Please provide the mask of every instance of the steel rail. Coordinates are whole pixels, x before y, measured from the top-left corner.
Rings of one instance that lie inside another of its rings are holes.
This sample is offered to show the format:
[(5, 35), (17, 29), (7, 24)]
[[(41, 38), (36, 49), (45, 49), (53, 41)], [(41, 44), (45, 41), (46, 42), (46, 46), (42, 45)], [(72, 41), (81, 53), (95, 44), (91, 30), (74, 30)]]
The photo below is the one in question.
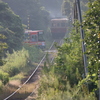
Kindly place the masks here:
[[(50, 49), (54, 46), (55, 40), (54, 40), (49, 49), (47, 50), (52, 50)], [(34, 88), (33, 91), (31, 93), (25, 100), (27, 100), (29, 96), (30, 97), (34, 92)], [(52, 62), (54, 59), (54, 57), (51, 61), (51, 64)], [(45, 55), (46, 57), (46, 54)]]
[(50, 50), (53, 46), (55, 42), (55, 40), (54, 40), (49, 49)]
[[(40, 62), (32, 73), (26, 81), (14, 92), (10, 95), (3, 100), (8, 100), (10, 98), (20, 90), (32, 77), (35, 73), (45, 58), (47, 54), (45, 54)], [(53, 47), (55, 40), (54, 40), (49, 49), (49, 50)]]
[[(62, 39), (61, 39), (59, 43), (59, 46), (61, 46), (63, 42)], [(52, 63), (54, 61), (55, 57), (52, 58), (50, 63)]]
[[(32, 96), (34, 92), (34, 88), (33, 91), (31, 93), (25, 100), (30, 100), (28, 98)], [(48, 50), (51, 50), (54, 45), (54, 44), (56, 40), (54, 40), (51, 46)], [(50, 62), (51, 63), (54, 61), (55, 57), (53, 57)], [(62, 40), (60, 40), (59, 45), (60, 47), (62, 44)]]

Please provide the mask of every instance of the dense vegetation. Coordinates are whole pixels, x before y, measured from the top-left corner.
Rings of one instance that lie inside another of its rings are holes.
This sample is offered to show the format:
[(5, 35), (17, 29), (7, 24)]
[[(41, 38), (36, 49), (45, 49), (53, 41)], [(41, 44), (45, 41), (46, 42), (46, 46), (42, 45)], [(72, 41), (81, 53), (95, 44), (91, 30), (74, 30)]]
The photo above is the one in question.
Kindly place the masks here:
[[(66, 40), (64, 44), (60, 47), (58, 47), (58, 54), (56, 58), (53, 66), (50, 65), (49, 67), (45, 65), (43, 75), (40, 82), (39, 95), (38, 100), (44, 99), (53, 100), (64, 100), (68, 99), (73, 100), (96, 100), (100, 97), (98, 97), (99, 93), (98, 88), (99, 88), (98, 79), (98, 71), (100, 68), (100, 25), (100, 20), (99, 16), (100, 12), (100, 4), (99, 0), (95, 0), (88, 2), (88, 9), (86, 13), (85, 11), (85, 14), (83, 22), (83, 27), (85, 31), (85, 40), (80, 40), (79, 32), (77, 28), (77, 30), (78, 34), (74, 34), (77, 32), (75, 30), (73, 33), (71, 32), (70, 38), (64, 39)], [(87, 63), (88, 61), (88, 74), (85, 78), (84, 76), (84, 72), (82, 55), (81, 48), (81, 41), (85, 41), (87, 47), (87, 51), (85, 52), (88, 58)], [(64, 11), (66, 15), (70, 14), (68, 2), (71, 4), (73, 2), (69, 2), (68, 0), (64, 0), (66, 1), (64, 5), (65, 6), (65, 10), (67, 9), (69, 12)], [(87, 2), (85, 1), (84, 1), (85, 3)], [(69, 6), (72, 7), (72, 5)]]
[[(7, 4), (1, 1), (0, 2), (0, 41), (1, 39), (0, 44), (0, 65), (3, 65), (3, 63), (7, 63), (3, 61), (2, 62), (2, 57), (5, 56), (6, 51), (10, 52), (11, 54), (14, 48), (15, 51), (16, 50), (18, 50), (22, 48), (23, 33), (23, 29), (21, 21), (19, 17), (20, 16), (15, 15), (13, 11), (11, 10)], [(3, 71), (1, 66), (0, 67), (0, 90), (1, 88), (3, 85), (3, 84), (5, 85), (9, 80), (9, 73), (6, 73), (6, 71)]]
[[(51, 17), (53, 18), (58, 17), (62, 17), (61, 5), (62, 5), (63, 0), (40, 0), (40, 2), (49, 12)], [(52, 8), (51, 6), (52, 4)]]
[(3, 39), (3, 42), (6, 42), (8, 46), (8, 49), (11, 53), (13, 49), (18, 50), (20, 47), (21, 49), (23, 37), (23, 29), (21, 21), (19, 17), (20, 16), (15, 15), (13, 11), (9, 8), (7, 4), (2, 2), (1, 0), (0, 3), (0, 34), (2, 34), (6, 36), (7, 37), (4, 41)]
[(86, 83), (86, 80), (85, 78), (83, 81), (84, 75), (83, 77), (84, 72), (82, 56), (81, 45), (81, 41), (80, 36), (79, 34), (75, 34), (75, 31), (74, 31), (72, 32), (71, 33), (70, 38), (65, 39), (65, 43), (61, 46), (59, 47), (58, 45), (58, 54), (56, 58), (53, 66), (50, 65), (50, 66), (45, 65), (43, 73), (43, 76), (41, 78), (39, 90), (39, 96), (37, 100), (46, 100), (44, 99), (53, 100), (67, 100), (65, 99), (72, 100), (83, 100), (84, 97), (84, 100), (96, 100), (95, 95), (94, 93), (90, 92), (89, 91), (87, 85), (87, 84), (83, 82), (85, 80)]
[(89, 86), (90, 91), (95, 91), (98, 95), (98, 91), (97, 91), (99, 87), (97, 86), (99, 86), (98, 81), (98, 71), (100, 68), (100, 17), (99, 19), (100, 9), (99, 11), (100, 7), (99, 8), (100, 3), (99, 0), (95, 0), (97, 1), (89, 2), (89, 9), (86, 13), (83, 25), (84, 25), (84, 29), (86, 33), (86, 37), (85, 39), (87, 46), (87, 50), (86, 54), (87, 52), (88, 62), (88, 70), (89, 78), (92, 80), (88, 82)]
[(4, 1), (9, 4), (9, 5), (14, 12), (21, 17), (22, 21), (23, 24), (27, 25), (27, 28), (29, 23), (29, 29), (34, 30), (40, 30), (38, 29), (42, 30), (46, 30), (48, 27), (49, 14), (47, 10), (46, 12), (46, 9), (40, 4), (39, 0), (2, 0)]
[[(29, 71), (31, 67), (29, 66), (33, 66), (32, 62), (36, 62), (36, 59), (40, 60), (43, 54), (41, 50), (40, 50), (34, 46), (32, 47), (25, 45), (23, 50), (22, 48), (23, 48), (22, 42), (23, 40), (23, 35), (24, 31), (22, 23), (20, 17), (13, 12), (8, 5), (8, 4), (1, 1), (0, 2), (0, 91), (2, 88), (4, 84), (5, 86), (7, 82), (8, 84), (9, 78), (13, 77), (18, 74), (20, 73), (24, 73), (25, 75), (26, 70)], [(21, 71), (23, 70), (24, 72)]]
[[(69, 37), (65, 38), (65, 43), (61, 46), (57, 46), (58, 52), (57, 57), (56, 57), (53, 65), (51, 65), (48, 61), (48, 64), (45, 63), (43, 73), (40, 82), (40, 86), (38, 92), (39, 94), (37, 100), (67, 100), (65, 99), (72, 100), (97, 100), (98, 96), (98, 90), (99, 86), (98, 81), (98, 71), (100, 68), (100, 17), (99, 19), (100, 11), (100, 4), (99, 0), (89, 0), (88, 3), (88, 7), (87, 4), (87, 0), (83, 0), (85, 1), (81, 1), (82, 9), (84, 13), (84, 19), (82, 24), (85, 32), (85, 40), (80, 40), (79, 27), (77, 30), (77, 34), (74, 28), (69, 30), (72, 30), (69, 35)], [(47, 10), (41, 5), (42, 4), (46, 5), (47, 4), (45, 0), (41, 0), (41, 4), (40, 5), (40, 1), (36, 0), (3, 0), (8, 3), (10, 3), (9, 4), (16, 14), (20, 15), (19, 16), (15, 15), (5, 2), (0, 1), (0, 32), (1, 34), (0, 39), (2, 39), (2, 41), (0, 45), (1, 46), (0, 53), (1, 53), (0, 57), (1, 59), (2, 57), (2, 53), (4, 49), (8, 46), (8, 50), (12, 52), (13, 50), (13, 54), (7, 53), (6, 52), (7, 57), (3, 59), (4, 63), (5, 64), (1, 63), (0, 69), (0, 90), (9, 80), (9, 76), (11, 77), (19, 73), (23, 70), (30, 68), (29, 65), (33, 63), (31, 62), (36, 62), (35, 58), (39, 59), (38, 55), (41, 55), (40, 50), (34, 47), (28, 47), (27, 45), (23, 49), (19, 51), (14, 51), (17, 50), (21, 47), (21, 44), (23, 36), (23, 29), (21, 21), (19, 17), (20, 16), (22, 20), (23, 24), (27, 25), (27, 18), (29, 18), (30, 22), (30, 29), (42, 29), (46, 30), (47, 27), (48, 29), (49, 18), (49, 14)], [(88, 61), (88, 75), (84, 77), (84, 69), (81, 46), (81, 41), (85, 41), (87, 47), (87, 51), (85, 52), (88, 58), (87, 63)], [(63, 11), (66, 16), (70, 18), (72, 14), (71, 9), (73, 6), (74, 0), (63, 0), (62, 11)], [(62, 0), (58, 0), (58, 2), (55, 0), (49, 0), (48, 5), (53, 2), (53, 4), (57, 3), (57, 7), (58, 5), (59, 7)], [(78, 22), (77, 27), (81, 26)], [(55, 8), (55, 4), (51, 9)], [(7, 42), (5, 43), (2, 44), (2, 42)], [(49, 9), (50, 5), (49, 7), (45, 6)], [(2, 59), (0, 61), (2, 63)]]
[(8, 4), (15, 13), (15, 14), (19, 15), (22, 21), (22, 24), (23, 22), (25, 28), (32, 30), (44, 30), (44, 38), (46, 42), (46, 44), (48, 44), (48, 40), (52, 39), (51, 38), (50, 30), (49, 28), (50, 22), (49, 24), (50, 20), (50, 15), (49, 10), (48, 12), (46, 8), (45, 10), (45, 7), (41, 4), (40, 0), (2, 0), (7, 3), (8, 3)]
[[(71, 17), (72, 18), (73, 17), (75, 4), (75, 0), (63, 0), (62, 7), (62, 14), (67, 16), (68, 18)], [(85, 1), (80, 0), (82, 13), (86, 11), (87, 10), (87, 6), (88, 0), (83, 0)]]

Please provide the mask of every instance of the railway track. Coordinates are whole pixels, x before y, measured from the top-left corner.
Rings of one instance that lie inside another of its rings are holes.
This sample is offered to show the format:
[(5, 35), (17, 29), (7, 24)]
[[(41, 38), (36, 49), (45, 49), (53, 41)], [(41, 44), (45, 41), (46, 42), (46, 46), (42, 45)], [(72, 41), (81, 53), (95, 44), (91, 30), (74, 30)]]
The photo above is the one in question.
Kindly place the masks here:
[[(45, 54), (35, 69), (36, 70), (33, 70), (30, 76), (28, 76), (27, 80), (17, 89), (16, 90), (16, 91), (15, 91), (11, 94), (2, 100), (35, 100), (37, 89), (39, 85), (38, 84), (39, 76), (42, 68), (40, 67), (41, 65), (41, 63), (42, 65), (45, 60), (47, 53), (50, 53), (50, 58), (49, 58), (51, 61), (52, 63), (54, 59), (54, 56), (52, 56), (52, 53), (56, 53), (57, 51), (56, 52), (54, 45), (56, 41), (60, 46), (61, 44), (61, 40), (59, 43), (58, 40), (54, 40), (51, 45), (49, 49), (49, 50), (44, 51), (47, 52)], [(25, 89), (25, 91), (26, 93), (22, 94), (25, 96), (21, 96), (23, 95), (18, 92), (19, 90), (20, 92), (22, 88), (23, 90), (26, 85), (32, 85), (31, 92), (29, 93), (27, 93), (28, 88)]]

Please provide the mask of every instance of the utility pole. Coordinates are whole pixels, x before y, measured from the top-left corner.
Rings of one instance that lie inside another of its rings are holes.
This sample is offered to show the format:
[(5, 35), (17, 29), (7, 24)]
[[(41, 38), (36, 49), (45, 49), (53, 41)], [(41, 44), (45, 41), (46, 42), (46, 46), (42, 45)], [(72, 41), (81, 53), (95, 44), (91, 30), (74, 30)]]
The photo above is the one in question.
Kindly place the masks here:
[(76, 25), (76, 20), (78, 20), (78, 14), (77, 9), (76, 0), (75, 0), (74, 7), (74, 15), (73, 13), (74, 17), (73, 16), (74, 20), (73, 20), (76, 31), (77, 34), (78, 32), (78, 27)]
[(87, 58), (85, 53), (86, 51), (86, 46), (84, 40), (84, 31), (82, 25), (82, 18), (80, 4), (80, 0), (75, 0), (76, 6), (77, 7), (78, 19), (80, 23), (80, 32), (82, 41), (82, 45), (83, 57), (84, 65), (85, 75), (86, 77), (88, 73), (87, 62)]
[(74, 20), (76, 20), (77, 19), (78, 21), (78, 14), (77, 9), (76, 0), (75, 0), (74, 7)]
[(27, 24), (28, 31), (30, 28), (30, 24), (29, 26), (30, 22), (30, 15), (28, 15), (27, 22), (28, 26)]

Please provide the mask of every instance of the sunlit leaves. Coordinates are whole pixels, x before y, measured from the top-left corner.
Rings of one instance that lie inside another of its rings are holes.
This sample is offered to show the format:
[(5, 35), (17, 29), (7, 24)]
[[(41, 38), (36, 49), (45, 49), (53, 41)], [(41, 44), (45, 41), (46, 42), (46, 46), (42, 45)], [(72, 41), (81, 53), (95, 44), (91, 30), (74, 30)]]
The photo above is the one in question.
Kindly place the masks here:
[[(21, 49), (23, 37), (23, 30), (21, 21), (19, 17), (20, 16), (15, 15), (14, 13), (10, 8), (7, 3), (5, 3), (2, 1), (0, 1), (0, 7), (3, 9), (0, 9), (0, 35), (1, 33), (3, 37), (1, 37), (5, 39), (0, 41), (2, 41), (6, 43), (7, 43), (8, 47), (8, 49), (11, 53), (13, 49), (18, 50), (20, 47)], [(5, 38), (4, 36), (5, 34)]]
[(5, 63), (2, 67), (1, 65), (2, 70), (5, 72), (6, 72), (11, 76), (13, 76), (20, 72), (22, 68), (23, 68), (28, 64), (29, 56), (28, 51), (24, 49), (20, 50), (22, 51), (13, 51), (13, 54), (9, 54), (9, 53), (6, 54), (7, 58), (3, 59)]
[(90, 82), (87, 82), (89, 87), (89, 90), (92, 91), (96, 90), (97, 88), (97, 79), (98, 75), (97, 77), (98, 69), (100, 68), (100, 64), (99, 62), (100, 58), (99, 54), (100, 56), (100, 47), (98, 35), (100, 32), (100, 1), (98, 0), (92, 0), (94, 1), (90, 1), (88, 4), (89, 8), (85, 15), (83, 23), (85, 32), (86, 36), (85, 34), (86, 48), (86, 52), (88, 59), (88, 73), (91, 80)]
[(89, 55), (89, 56), (94, 55), (94, 58), (97, 59), (99, 58), (96, 57), (99, 52), (98, 51), (99, 47), (98, 49), (99, 42), (98, 44), (98, 34), (100, 30), (100, 16), (99, 18), (100, 14), (100, 5), (99, 7), (100, 3), (99, 0), (95, 0), (94, 2), (89, 2), (89, 8), (87, 12), (86, 11), (85, 19), (83, 23), (84, 23), (84, 27), (86, 31), (86, 37), (88, 38), (85, 38), (87, 46), (87, 51)]

